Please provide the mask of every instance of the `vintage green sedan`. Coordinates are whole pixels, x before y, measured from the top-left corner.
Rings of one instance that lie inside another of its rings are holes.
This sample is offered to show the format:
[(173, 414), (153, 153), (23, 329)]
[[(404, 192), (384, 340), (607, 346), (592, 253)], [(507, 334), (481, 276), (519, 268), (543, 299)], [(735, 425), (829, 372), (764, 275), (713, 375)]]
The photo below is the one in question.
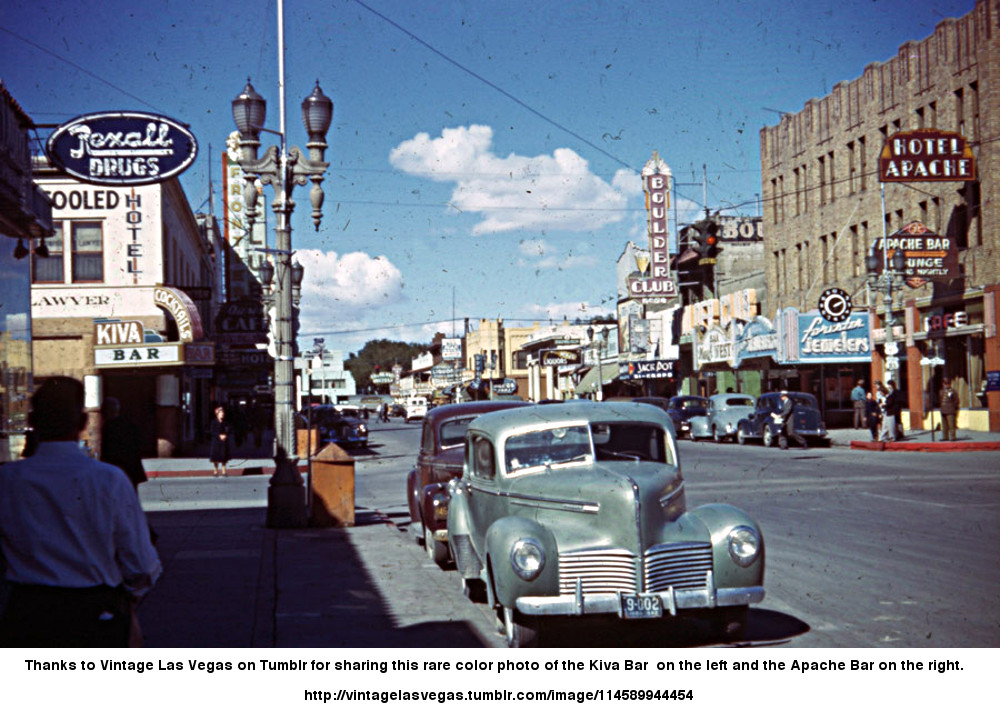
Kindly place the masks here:
[(451, 480), (447, 526), (452, 554), (465, 587), (485, 587), (486, 600), (496, 611), (509, 647), (536, 645), (543, 616), (616, 615), (629, 621), (684, 614), (706, 614), (718, 632), (730, 640), (743, 636), (749, 604), (763, 600), (764, 540), (758, 524), (742, 510), (726, 504), (707, 504), (688, 512), (673, 424), (665, 411), (635, 403), (595, 403), (582, 400), (502, 411), (478, 416), (467, 429), (462, 478)]

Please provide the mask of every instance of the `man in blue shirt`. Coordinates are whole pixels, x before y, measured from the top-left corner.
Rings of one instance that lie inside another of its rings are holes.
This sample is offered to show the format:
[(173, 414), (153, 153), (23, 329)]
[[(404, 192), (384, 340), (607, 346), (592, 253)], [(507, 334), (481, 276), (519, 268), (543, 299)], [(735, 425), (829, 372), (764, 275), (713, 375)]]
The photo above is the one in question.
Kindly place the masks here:
[(864, 428), (866, 425), (866, 396), (863, 379), (859, 379), (856, 384), (851, 393), (851, 399), (854, 411), (854, 428)]
[(89, 458), (79, 446), (78, 437), (86, 422), (83, 385), (73, 378), (55, 377), (47, 379), (34, 394), (29, 419), (39, 443), (32, 456), (0, 466), (0, 557), (11, 592), (0, 623), (0, 647), (103, 647), (126, 646), (130, 640), (133, 603), (152, 588), (161, 571), (160, 559), (151, 543), (147, 523), (133, 485), (121, 468)]

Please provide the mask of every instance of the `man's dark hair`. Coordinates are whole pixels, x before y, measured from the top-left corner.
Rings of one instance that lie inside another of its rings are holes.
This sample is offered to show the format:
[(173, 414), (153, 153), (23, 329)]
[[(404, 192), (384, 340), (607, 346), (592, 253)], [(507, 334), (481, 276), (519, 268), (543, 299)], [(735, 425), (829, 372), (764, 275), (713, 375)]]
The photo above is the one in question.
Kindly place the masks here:
[(45, 380), (32, 396), (31, 405), (30, 422), (40, 440), (74, 439), (85, 425), (84, 402), (84, 385), (79, 381), (71, 377), (56, 376)]

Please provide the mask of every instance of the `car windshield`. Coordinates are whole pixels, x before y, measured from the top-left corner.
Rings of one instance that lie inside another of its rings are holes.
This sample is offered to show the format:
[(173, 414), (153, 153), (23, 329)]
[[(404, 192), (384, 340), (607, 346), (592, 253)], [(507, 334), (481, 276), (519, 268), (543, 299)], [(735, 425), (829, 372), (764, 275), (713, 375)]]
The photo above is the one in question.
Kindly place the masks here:
[(551, 428), (512, 436), (506, 441), (505, 458), (508, 474), (523, 473), (532, 468), (551, 468), (574, 464), (585, 464), (593, 461), (595, 452), (597, 461), (641, 461), (674, 464), (675, 460), (664, 429), (656, 424), (638, 422), (614, 422)]
[(477, 416), (473, 415), (468, 417), (458, 418), (447, 420), (441, 423), (439, 431), (439, 443), (442, 448), (458, 446), (464, 444), (464, 437), (470, 423)]
[(592, 454), (589, 429), (586, 424), (537, 430), (512, 436), (506, 440), (505, 455), (506, 469), (508, 473), (516, 473), (533, 468), (542, 467), (546, 468), (575, 463), (583, 463), (591, 460)]
[(343, 415), (335, 409), (329, 408), (318, 408), (313, 410), (311, 419), (313, 423), (321, 425), (321, 426), (344, 421)]

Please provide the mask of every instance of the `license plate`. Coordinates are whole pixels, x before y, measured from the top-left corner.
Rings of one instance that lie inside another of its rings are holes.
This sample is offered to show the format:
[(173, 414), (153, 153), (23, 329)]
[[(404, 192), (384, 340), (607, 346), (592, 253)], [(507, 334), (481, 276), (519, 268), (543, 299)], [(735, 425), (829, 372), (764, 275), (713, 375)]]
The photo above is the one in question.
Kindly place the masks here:
[(651, 595), (621, 593), (621, 616), (625, 619), (636, 619), (657, 618), (662, 616), (663, 611), (661, 599), (657, 596)]

